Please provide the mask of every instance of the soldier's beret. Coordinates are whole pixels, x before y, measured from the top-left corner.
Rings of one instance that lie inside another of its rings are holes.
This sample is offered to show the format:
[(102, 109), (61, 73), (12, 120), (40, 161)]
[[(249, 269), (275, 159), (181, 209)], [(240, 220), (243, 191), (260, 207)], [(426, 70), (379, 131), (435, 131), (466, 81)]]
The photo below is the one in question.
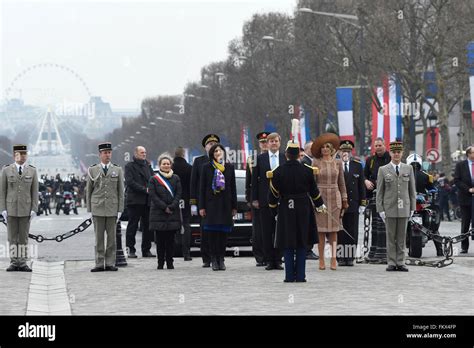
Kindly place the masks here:
[(353, 142), (351, 140), (345, 139), (347, 140), (342, 140), (340, 143), (340, 147), (338, 148), (342, 151), (352, 151), (352, 150), (355, 146)]
[(403, 151), (403, 143), (398, 139), (390, 143), (389, 146), (390, 147), (390, 151)]
[(256, 135), (256, 139), (260, 142), (266, 142), (267, 140), (268, 135), (272, 133), (265, 131), (263, 132), (261, 132)]
[(21, 144), (15, 144), (17, 145), (13, 145), (13, 152), (25, 152), (29, 151), (27, 149), (27, 145)]
[(202, 146), (205, 147), (208, 143), (212, 141), (218, 143), (220, 143), (220, 137), (214, 134), (209, 134), (205, 136), (202, 141)]
[(100, 144), (99, 143), (98, 148), (99, 152), (102, 151), (108, 150), (112, 150), (112, 144), (109, 142), (105, 142)]

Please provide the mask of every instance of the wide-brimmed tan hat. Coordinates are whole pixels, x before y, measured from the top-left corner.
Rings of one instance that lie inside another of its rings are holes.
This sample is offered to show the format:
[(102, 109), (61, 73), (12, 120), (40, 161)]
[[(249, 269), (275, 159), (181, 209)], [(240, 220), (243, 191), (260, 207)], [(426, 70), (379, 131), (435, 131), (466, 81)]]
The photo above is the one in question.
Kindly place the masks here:
[(322, 156), (321, 149), (323, 145), (327, 143), (331, 143), (336, 151), (339, 149), (340, 143), (340, 139), (336, 134), (332, 133), (324, 133), (315, 139), (311, 147), (311, 151), (314, 157), (317, 158), (321, 158)]

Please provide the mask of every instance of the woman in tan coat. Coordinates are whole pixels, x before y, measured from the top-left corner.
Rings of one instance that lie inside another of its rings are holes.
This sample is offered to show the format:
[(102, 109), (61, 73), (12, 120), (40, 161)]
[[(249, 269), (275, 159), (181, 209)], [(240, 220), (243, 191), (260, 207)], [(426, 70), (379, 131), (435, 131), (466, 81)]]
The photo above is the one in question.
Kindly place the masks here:
[(318, 173), (315, 178), (322, 197), (327, 207), (327, 214), (316, 212), (316, 218), (319, 240), (318, 248), (319, 250), (319, 269), (324, 271), (325, 267), (324, 249), (326, 236), (331, 246), (331, 269), (336, 270), (337, 263), (336, 259), (337, 237), (337, 233), (343, 229), (342, 222), (342, 217), (344, 210), (348, 208), (348, 204), (342, 164), (341, 160), (334, 159), (334, 155), (338, 149), (340, 144), (340, 139), (336, 134), (330, 133), (325, 133), (320, 136), (314, 141), (311, 149), (314, 159), (312, 164), (319, 169)]

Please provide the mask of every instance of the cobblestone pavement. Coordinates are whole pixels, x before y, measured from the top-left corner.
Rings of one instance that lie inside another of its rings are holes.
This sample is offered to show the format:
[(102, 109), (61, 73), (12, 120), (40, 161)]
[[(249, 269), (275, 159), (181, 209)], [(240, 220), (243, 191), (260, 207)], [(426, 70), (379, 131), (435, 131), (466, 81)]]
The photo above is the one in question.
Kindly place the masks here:
[[(255, 267), (254, 259), (250, 256), (226, 257), (227, 271), (214, 272), (201, 267), (201, 258), (195, 257), (189, 263), (175, 258), (175, 270), (156, 270), (156, 259), (128, 259), (129, 265), (116, 272), (90, 273), (93, 263), (94, 238), (91, 228), (61, 243), (45, 242), (38, 246), (36, 258), (42, 261), (66, 261), (64, 271), (67, 289), (73, 315), (159, 315), (163, 314), (174, 315), (188, 314), (203, 315), (389, 315), (474, 315), (473, 290), (474, 257), (472, 251), (466, 255), (456, 256), (454, 264), (442, 269), (414, 266), (409, 266), (410, 272), (385, 272), (385, 265), (358, 264), (353, 267), (339, 267), (337, 271), (317, 269), (318, 261), (307, 261), (307, 283), (283, 283), (284, 271), (268, 271)], [(1, 271), (0, 276), (0, 315), (22, 315), (26, 313), (31, 273), (9, 272)], [(33, 223), (31, 232), (52, 236), (76, 227), (84, 218), (82, 210), (80, 216), (54, 216), (36, 219)], [(460, 222), (442, 222), (441, 235), (459, 235)], [(430, 242), (423, 250), (423, 256), (430, 258), (435, 255), (434, 243)], [(6, 245), (6, 228), (0, 225), (0, 245)], [(0, 267), (4, 269), (8, 266), (8, 259), (0, 257)], [(362, 227), (359, 234), (362, 239)]]

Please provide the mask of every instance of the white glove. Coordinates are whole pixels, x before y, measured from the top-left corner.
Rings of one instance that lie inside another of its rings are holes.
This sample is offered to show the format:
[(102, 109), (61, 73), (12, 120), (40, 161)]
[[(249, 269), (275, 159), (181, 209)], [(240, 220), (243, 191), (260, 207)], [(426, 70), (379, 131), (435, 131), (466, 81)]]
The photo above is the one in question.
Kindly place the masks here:
[(34, 219), (37, 215), (35, 211), (31, 211), (30, 216), (30, 220)]
[(320, 205), (322, 206), (316, 207), (316, 211), (319, 213), (327, 213), (327, 206), (326, 208), (325, 204)]
[(191, 205), (191, 214), (194, 215), (198, 215), (198, 213), (197, 206), (195, 205)]
[(414, 212), (413, 210), (411, 211), (410, 212), (410, 218), (413, 216)]
[(383, 221), (384, 223), (385, 221), (385, 217), (386, 219), (385, 212), (379, 212), (379, 215)]
[(122, 212), (118, 212), (117, 216), (117, 220), (119, 220), (122, 214)]
[(7, 220), (8, 214), (6, 210), (3, 210), (5, 211), (1, 211), (3, 212), (1, 213), (4, 219), (4, 222), (7, 223)]
[(90, 212), (88, 212), (85, 217), (87, 221), (87, 219), (92, 219), (92, 213)]
[(359, 214), (363, 214), (365, 211), (366, 207), (364, 206), (359, 206)]

